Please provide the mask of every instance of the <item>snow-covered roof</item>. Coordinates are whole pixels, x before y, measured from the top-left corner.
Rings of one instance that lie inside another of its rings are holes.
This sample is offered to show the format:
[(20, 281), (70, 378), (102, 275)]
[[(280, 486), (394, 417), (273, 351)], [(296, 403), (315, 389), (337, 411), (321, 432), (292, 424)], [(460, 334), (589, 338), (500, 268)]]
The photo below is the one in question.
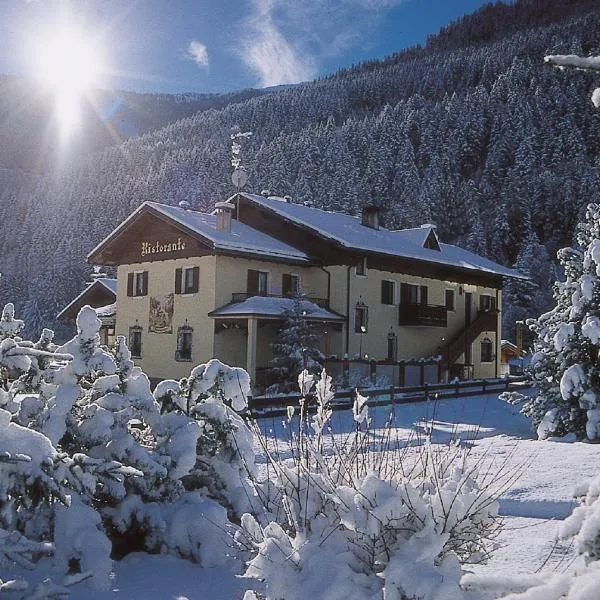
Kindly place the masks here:
[[(252, 296), (241, 302), (227, 304), (209, 313), (210, 317), (232, 317), (259, 316), (265, 318), (280, 318), (285, 311), (292, 310), (294, 305), (294, 299), (290, 298), (257, 296)], [(301, 311), (306, 312), (306, 319), (310, 321), (343, 321), (345, 317), (321, 307), (309, 300), (300, 300)]]
[(116, 315), (116, 303), (112, 303), (104, 306), (98, 307), (94, 309), (98, 317), (111, 317)]
[(113, 278), (106, 278), (102, 277), (104, 278), (99, 278), (94, 281), (96, 281), (111, 291), (116, 297), (117, 291), (117, 279)]
[(281, 198), (261, 196), (247, 193), (240, 193), (244, 198), (296, 224), (309, 229), (324, 238), (332, 241), (347, 249), (376, 253), (446, 265), (463, 269), (510, 277), (526, 278), (515, 270), (504, 266), (453, 245), (440, 244), (440, 251), (422, 246), (432, 230), (431, 226), (413, 229), (393, 231), (384, 229), (373, 229), (362, 224), (360, 218), (337, 212), (333, 212), (293, 203)]
[(309, 257), (303, 252), (279, 240), (236, 220), (232, 219), (230, 231), (219, 231), (216, 226), (217, 220), (216, 215), (188, 209), (177, 206), (173, 206), (147, 201), (141, 205), (110, 234), (88, 254), (88, 258), (97, 253), (104, 245), (124, 231), (141, 213), (149, 208), (183, 227), (193, 235), (195, 234), (211, 245), (217, 251), (234, 252), (247, 255), (251, 254), (265, 258), (280, 259), (302, 263), (309, 262)]
[(72, 308), (80, 303), (85, 304), (85, 302), (82, 303), (86, 296), (96, 288), (104, 288), (108, 291), (110, 296), (112, 294), (114, 300), (116, 300), (117, 290), (117, 279), (111, 278), (98, 278), (88, 284), (86, 288), (64, 308), (59, 312), (56, 318), (60, 320), (64, 314), (68, 312)]

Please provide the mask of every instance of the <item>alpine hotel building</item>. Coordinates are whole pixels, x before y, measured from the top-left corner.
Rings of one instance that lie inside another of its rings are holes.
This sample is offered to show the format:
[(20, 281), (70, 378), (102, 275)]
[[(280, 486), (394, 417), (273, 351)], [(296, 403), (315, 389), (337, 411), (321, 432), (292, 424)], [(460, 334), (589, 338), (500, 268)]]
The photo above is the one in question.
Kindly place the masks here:
[(275, 198), (239, 192), (226, 202), (218, 203), (213, 214), (151, 202), (143, 203), (87, 256), (92, 264), (117, 266), (115, 335), (125, 335), (135, 361), (154, 379), (187, 377), (191, 367), (215, 357), (231, 365), (245, 367), (253, 380), (270, 365), (272, 345), (282, 324), (282, 313), (293, 306), (292, 295), (303, 294), (302, 312), (320, 331), (322, 352), (329, 356), (395, 361), (439, 355), (444, 377), (492, 377), (500, 374), (500, 331), (503, 277), (521, 277), (517, 272), (455, 246), (439, 243), (434, 226), (395, 231), (380, 228), (378, 209), (368, 206), (359, 218)]

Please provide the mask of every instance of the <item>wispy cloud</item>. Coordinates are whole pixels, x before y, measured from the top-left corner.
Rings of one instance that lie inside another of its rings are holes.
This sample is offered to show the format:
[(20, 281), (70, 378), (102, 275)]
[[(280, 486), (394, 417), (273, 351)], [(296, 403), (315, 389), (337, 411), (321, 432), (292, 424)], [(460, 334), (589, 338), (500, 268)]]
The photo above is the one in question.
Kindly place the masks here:
[(188, 46), (187, 52), (187, 56), (193, 60), (198, 66), (203, 67), (208, 67), (209, 63), (208, 51), (206, 45), (196, 40), (192, 40)]
[(241, 56), (246, 63), (259, 77), (260, 85), (264, 87), (282, 84), (293, 83), (313, 79), (317, 72), (313, 57), (305, 54), (289, 39), (284, 34), (280, 26), (276, 24), (274, 12), (276, 5), (276, 0), (256, 0), (254, 12), (244, 25), (247, 34), (242, 42)]
[(310, 80), (318, 75), (321, 61), (329, 57), (337, 56), (361, 45), (365, 37), (365, 31), (375, 26), (386, 12), (406, 0), (251, 0), (252, 12), (249, 18), (243, 23), (240, 56), (257, 75), (261, 86), (269, 86)]

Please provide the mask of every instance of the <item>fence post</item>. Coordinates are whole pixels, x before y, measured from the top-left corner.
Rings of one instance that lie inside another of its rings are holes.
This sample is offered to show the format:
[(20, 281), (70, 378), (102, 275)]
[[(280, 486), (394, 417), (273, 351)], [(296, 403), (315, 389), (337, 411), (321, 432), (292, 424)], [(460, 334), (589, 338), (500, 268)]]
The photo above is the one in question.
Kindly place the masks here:
[(392, 384), (390, 387), (390, 402), (393, 406), (395, 398), (394, 387)]
[(460, 394), (460, 380), (457, 380), (456, 382), (455, 395), (458, 397)]
[(425, 394), (425, 401), (429, 401), (429, 385), (428, 383), (424, 383), (423, 386)]
[(482, 393), (485, 394), (486, 390), (486, 385), (487, 381), (484, 377), (482, 385)]

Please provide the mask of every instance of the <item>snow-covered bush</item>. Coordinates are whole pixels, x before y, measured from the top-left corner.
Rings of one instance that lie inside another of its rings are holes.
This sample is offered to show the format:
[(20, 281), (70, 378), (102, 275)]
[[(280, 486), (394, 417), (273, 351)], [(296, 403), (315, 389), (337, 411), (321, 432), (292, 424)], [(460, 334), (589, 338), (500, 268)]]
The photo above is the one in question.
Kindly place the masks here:
[[(328, 439), (332, 394), (330, 378), (323, 372), (318, 380), (305, 371), (298, 379), (302, 395), (298, 430), (291, 435), (291, 458), (285, 460), (274, 454), (264, 437), (263, 444), (274, 478), (257, 486), (257, 493), (264, 503), (264, 511), (242, 516), (244, 534), (237, 537), (254, 551), (245, 575), (265, 581), (267, 599), (334, 598), (354, 599), (377, 598), (407, 599), (464, 598), (468, 595), (460, 588), (461, 564), (483, 561), (487, 555), (486, 543), (498, 530), (497, 497), (502, 486), (478, 485), (476, 465), (470, 465), (464, 450), (456, 444), (449, 447), (435, 447), (428, 442), (423, 445), (412, 465), (401, 464), (400, 450), (393, 456), (371, 451), (365, 398), (357, 394), (353, 412), (357, 430), (345, 440)], [(314, 414), (307, 410), (311, 396), (316, 404)]]
[[(37, 344), (22, 340), (15, 335), (16, 327), (4, 327), (11, 332), (0, 343), (0, 363), (4, 376), (0, 394), (0, 529), (35, 544), (47, 542), (59, 574), (69, 573), (70, 582), (91, 577), (94, 587), (107, 587), (112, 567), (111, 554), (118, 557), (134, 549), (173, 553), (209, 566), (228, 560), (232, 536), (226, 510), (248, 509), (246, 478), (253, 465), (252, 434), (234, 410), (245, 409), (250, 380), (244, 370), (227, 367), (217, 360), (194, 368), (189, 378), (178, 382), (165, 382), (153, 395), (148, 377), (134, 364), (123, 337), (119, 337), (113, 352), (100, 346), (99, 321), (93, 309), (84, 306), (77, 318), (77, 336), (59, 348), (52, 343), (52, 332), (45, 330)], [(13, 577), (9, 586), (24, 587), (22, 580)], [(7, 324), (15, 321), (12, 311), (5, 311)]]
[(535, 352), (529, 372), (537, 388), (537, 394), (523, 403), (522, 412), (531, 418), (540, 439), (574, 433), (580, 438), (600, 439), (600, 366), (598, 359), (600, 348), (600, 209), (598, 205), (591, 204), (587, 207), (586, 220), (578, 226), (577, 247), (560, 250), (558, 256), (565, 272), (565, 281), (555, 283), (555, 308), (528, 323), (536, 335), (534, 346)]
[(215, 499), (229, 510), (230, 516), (238, 518), (252, 507), (250, 479), (255, 476), (254, 435), (238, 413), (247, 410), (247, 398), (250, 393), (250, 380), (248, 374), (241, 368), (227, 366), (215, 358), (206, 363), (195, 367), (189, 377), (178, 382), (171, 380), (162, 381), (157, 387), (154, 395), (164, 411), (178, 412), (193, 418), (199, 427), (195, 462), (181, 481), (187, 490), (204, 490), (208, 496)]

